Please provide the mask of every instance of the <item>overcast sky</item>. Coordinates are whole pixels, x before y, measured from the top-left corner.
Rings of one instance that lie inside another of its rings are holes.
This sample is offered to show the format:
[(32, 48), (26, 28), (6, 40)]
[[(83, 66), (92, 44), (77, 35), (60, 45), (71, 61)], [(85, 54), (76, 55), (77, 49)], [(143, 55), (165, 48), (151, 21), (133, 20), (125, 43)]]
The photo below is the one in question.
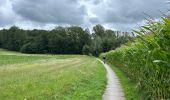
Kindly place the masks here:
[(42, 29), (51, 29), (58, 25), (66, 26), (71, 25), (77, 25), (81, 26), (85, 28), (89, 27), (90, 28), (96, 24), (100, 24), (106, 27), (107, 28), (111, 28), (117, 30), (129, 31), (133, 28), (138, 27), (138, 25), (142, 25), (145, 22), (144, 19), (146, 17), (145, 13), (155, 18), (155, 19), (159, 19), (162, 16), (161, 13), (162, 12), (166, 13), (167, 9), (168, 9), (167, 0), (0, 0), (0, 29), (10, 27), (11, 25), (15, 25), (25, 29), (31, 29), (35, 28)]

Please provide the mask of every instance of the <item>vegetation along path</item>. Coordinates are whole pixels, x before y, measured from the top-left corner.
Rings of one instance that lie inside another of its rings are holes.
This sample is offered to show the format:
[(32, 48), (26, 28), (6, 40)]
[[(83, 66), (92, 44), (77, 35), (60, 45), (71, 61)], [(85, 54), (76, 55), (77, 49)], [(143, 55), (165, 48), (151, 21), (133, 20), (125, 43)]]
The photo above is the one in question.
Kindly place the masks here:
[(125, 100), (123, 91), (118, 78), (114, 72), (112, 70), (109, 65), (105, 63), (105, 64), (100, 60), (98, 59), (104, 66), (107, 72), (107, 80), (108, 78), (106, 89), (103, 95), (103, 100)]

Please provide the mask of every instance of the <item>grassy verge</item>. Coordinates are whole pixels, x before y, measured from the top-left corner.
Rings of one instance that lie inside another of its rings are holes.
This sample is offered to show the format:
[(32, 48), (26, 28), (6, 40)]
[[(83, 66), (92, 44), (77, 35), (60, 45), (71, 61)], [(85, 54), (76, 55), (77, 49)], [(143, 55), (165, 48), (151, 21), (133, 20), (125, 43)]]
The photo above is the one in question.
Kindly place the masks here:
[[(100, 100), (102, 97), (103, 92), (105, 88), (106, 82), (106, 73), (101, 63), (96, 60), (95, 58), (86, 56), (74, 55), (38, 55), (29, 55), (10, 53), (11, 52), (5, 54), (4, 50), (3, 53), (0, 53), (0, 57), (4, 56), (0, 60), (4, 59), (3, 60), (3, 64), (2, 65), (2, 61), (0, 61), (0, 99), (3, 100), (25, 100), (23, 99), (30, 100)], [(30, 63), (24, 63), (28, 61), (29, 59)], [(9, 59), (11, 62), (10, 64), (8, 61)], [(8, 55), (8, 54), (10, 54), (11, 59)], [(13, 58), (17, 57), (17, 59)], [(22, 59), (24, 58), (25, 60)]]
[(136, 89), (136, 84), (128, 79), (124, 73), (118, 68), (113, 65), (114, 64), (108, 63), (110, 66), (114, 71), (119, 78), (121, 84), (124, 91), (126, 100), (140, 100), (140, 96), (141, 97), (139, 93), (137, 87)]

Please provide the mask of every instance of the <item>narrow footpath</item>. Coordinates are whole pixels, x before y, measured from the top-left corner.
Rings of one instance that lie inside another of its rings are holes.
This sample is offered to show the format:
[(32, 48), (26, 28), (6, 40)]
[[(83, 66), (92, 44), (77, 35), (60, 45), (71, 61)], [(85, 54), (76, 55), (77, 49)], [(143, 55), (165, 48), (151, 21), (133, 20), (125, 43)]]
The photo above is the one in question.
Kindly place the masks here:
[(103, 65), (105, 67), (107, 74), (107, 85), (104, 93), (102, 99), (105, 100), (125, 100), (123, 90), (121, 86), (118, 78), (114, 72), (112, 70), (109, 65), (105, 63), (105, 64), (99, 59), (98, 59)]

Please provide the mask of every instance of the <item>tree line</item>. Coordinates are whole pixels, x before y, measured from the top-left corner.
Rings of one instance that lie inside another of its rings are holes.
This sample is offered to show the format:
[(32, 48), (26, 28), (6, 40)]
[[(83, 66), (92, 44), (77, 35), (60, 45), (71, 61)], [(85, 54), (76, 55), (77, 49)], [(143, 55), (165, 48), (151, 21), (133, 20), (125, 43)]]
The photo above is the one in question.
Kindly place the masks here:
[(38, 29), (30, 30), (25, 30), (18, 28), (20, 27), (12, 26), (11, 28), (7, 29), (0, 30), (0, 48), (4, 48), (10, 50), (23, 52), (21, 53), (37, 53), (42, 54), (46, 53), (51, 54), (82, 54), (98, 56), (101, 52), (106, 52), (110, 50), (112, 50), (127, 42), (133, 38), (127, 34), (123, 35), (119, 35), (114, 31), (109, 29), (105, 29), (102, 25), (97, 25), (93, 27), (93, 31), (91, 34), (89, 29), (84, 29), (81, 27), (77, 26), (63, 27), (59, 26), (54, 29), (50, 30), (36, 30)]

